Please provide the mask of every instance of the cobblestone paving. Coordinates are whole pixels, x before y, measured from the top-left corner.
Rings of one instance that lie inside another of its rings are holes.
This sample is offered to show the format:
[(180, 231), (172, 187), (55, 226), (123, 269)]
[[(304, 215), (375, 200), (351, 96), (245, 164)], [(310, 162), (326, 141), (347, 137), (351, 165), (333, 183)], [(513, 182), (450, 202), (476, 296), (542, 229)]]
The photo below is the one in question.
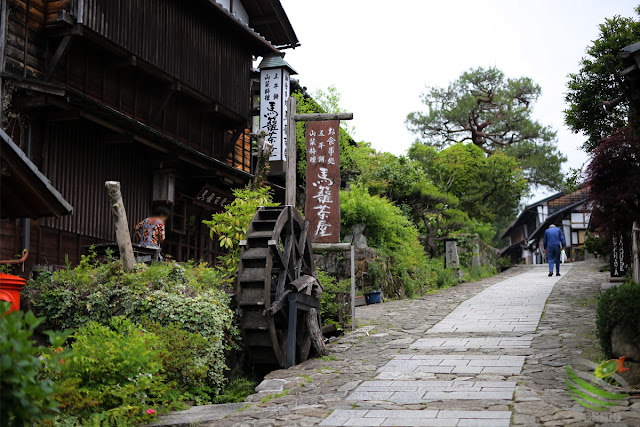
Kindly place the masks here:
[(621, 425), (640, 426), (640, 401), (630, 398), (605, 413), (592, 412), (576, 404), (567, 393), (563, 378), (564, 366), (578, 356), (597, 360), (600, 356), (594, 335), (595, 297), (606, 276), (598, 272), (596, 263), (578, 263), (554, 286), (557, 277), (548, 278), (543, 267), (520, 267), (483, 281), (458, 286), (414, 300), (404, 300), (358, 308), (359, 329), (330, 345), (332, 357), (308, 361), (291, 369), (272, 372), (262, 386), (260, 392), (248, 398), (246, 407), (210, 425), (248, 426), (331, 425), (461, 426), (474, 425), (492, 426), (527, 425), (562, 426)]

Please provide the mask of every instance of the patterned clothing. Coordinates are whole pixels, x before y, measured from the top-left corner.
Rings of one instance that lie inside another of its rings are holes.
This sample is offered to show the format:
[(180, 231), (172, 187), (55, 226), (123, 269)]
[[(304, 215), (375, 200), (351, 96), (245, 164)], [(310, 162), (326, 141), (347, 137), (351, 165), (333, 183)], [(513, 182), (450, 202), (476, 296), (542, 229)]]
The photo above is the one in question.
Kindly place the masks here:
[(160, 218), (150, 217), (137, 224), (134, 228), (135, 241), (142, 246), (159, 249), (161, 244), (165, 238), (165, 224)]

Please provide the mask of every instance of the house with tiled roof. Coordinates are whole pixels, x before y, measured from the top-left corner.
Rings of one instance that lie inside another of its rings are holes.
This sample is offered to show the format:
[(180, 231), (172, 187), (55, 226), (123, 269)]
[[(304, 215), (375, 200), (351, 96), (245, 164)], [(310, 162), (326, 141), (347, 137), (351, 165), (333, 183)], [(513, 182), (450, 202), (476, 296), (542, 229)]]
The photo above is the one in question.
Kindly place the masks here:
[(583, 259), (588, 256), (584, 250), (584, 241), (590, 217), (590, 208), (586, 202), (589, 187), (583, 186), (572, 192), (559, 192), (541, 200), (526, 206), (520, 214), (502, 234), (500, 238), (509, 239), (509, 245), (500, 251), (501, 256), (510, 257), (513, 263), (540, 264), (546, 261), (543, 246), (544, 231), (552, 224), (562, 229), (567, 243), (567, 255), (569, 259)]

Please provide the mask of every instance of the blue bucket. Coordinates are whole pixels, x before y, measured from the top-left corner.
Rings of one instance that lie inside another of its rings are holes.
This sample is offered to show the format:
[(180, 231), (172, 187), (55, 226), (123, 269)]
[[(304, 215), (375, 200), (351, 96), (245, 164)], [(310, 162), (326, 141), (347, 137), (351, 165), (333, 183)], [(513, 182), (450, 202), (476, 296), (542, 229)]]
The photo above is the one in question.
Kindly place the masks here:
[(370, 292), (365, 294), (365, 298), (367, 305), (381, 303), (381, 291), (376, 291), (374, 292)]

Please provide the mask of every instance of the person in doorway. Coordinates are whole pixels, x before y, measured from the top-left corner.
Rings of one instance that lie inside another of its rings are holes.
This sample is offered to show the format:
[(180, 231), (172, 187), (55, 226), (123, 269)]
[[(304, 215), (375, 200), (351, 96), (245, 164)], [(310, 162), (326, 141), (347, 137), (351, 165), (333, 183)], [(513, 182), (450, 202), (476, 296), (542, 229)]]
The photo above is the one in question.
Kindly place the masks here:
[(552, 224), (545, 232), (543, 242), (545, 253), (547, 254), (549, 265), (549, 277), (553, 276), (554, 262), (556, 266), (556, 276), (561, 276), (560, 271), (560, 259), (561, 251), (565, 249), (566, 245), (565, 239), (561, 229)]
[(161, 245), (165, 238), (165, 222), (169, 219), (170, 212), (168, 208), (164, 206), (157, 206), (152, 210), (152, 215), (139, 223), (134, 228), (135, 242), (142, 246), (159, 250)]

